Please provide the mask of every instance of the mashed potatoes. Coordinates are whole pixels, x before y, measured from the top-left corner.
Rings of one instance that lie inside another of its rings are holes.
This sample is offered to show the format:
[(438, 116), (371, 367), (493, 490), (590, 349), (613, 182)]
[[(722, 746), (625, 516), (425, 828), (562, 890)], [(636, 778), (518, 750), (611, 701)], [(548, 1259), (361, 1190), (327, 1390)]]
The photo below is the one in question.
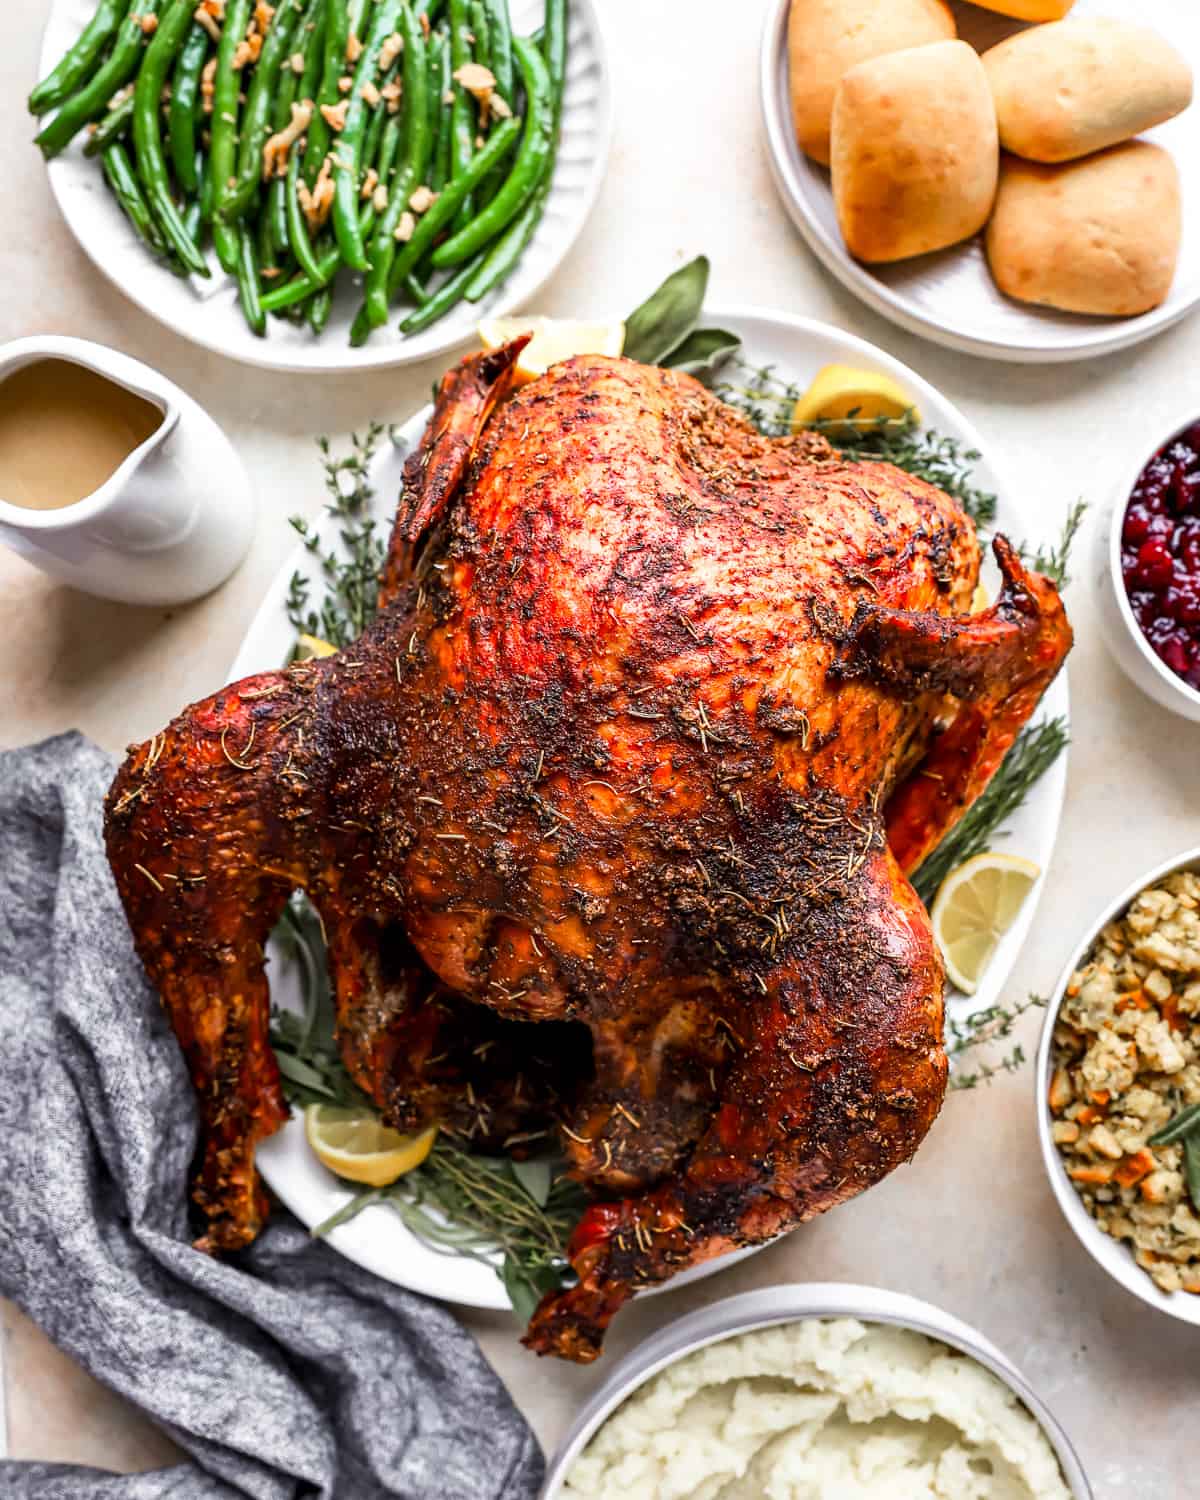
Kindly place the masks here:
[(1004, 1384), (978, 1363), (916, 1332), (846, 1319), (812, 1319), (748, 1333), (707, 1347), (670, 1366), (625, 1402), (601, 1428), (568, 1474), (563, 1500), (888, 1500), (1071, 1500), (1057, 1461), (1042, 1428)]

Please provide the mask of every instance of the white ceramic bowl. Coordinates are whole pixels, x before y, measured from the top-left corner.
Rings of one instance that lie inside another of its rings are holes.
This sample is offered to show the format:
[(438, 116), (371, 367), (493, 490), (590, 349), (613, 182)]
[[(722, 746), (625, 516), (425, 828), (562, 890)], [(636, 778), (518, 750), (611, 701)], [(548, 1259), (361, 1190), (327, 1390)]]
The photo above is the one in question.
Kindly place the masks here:
[(1138, 1267), (1128, 1246), (1103, 1232), (1091, 1217), (1066, 1173), (1064, 1160), (1051, 1135), (1052, 1118), (1048, 1101), (1054, 1026), (1068, 984), (1075, 970), (1085, 961), (1103, 927), (1123, 913), (1141, 891), (1178, 870), (1200, 871), (1200, 848), (1195, 848), (1150, 870), (1136, 880), (1105, 908), (1068, 960), (1054, 990), (1044, 1023), (1035, 1067), (1037, 1122), (1043, 1159), (1052, 1190), (1071, 1229), (1092, 1259), (1125, 1289), (1150, 1306), (1181, 1321), (1200, 1326), (1200, 1297), (1183, 1292), (1165, 1293)]
[(1121, 534), (1126, 508), (1141, 471), (1153, 455), (1180, 431), (1198, 420), (1200, 403), (1194, 402), (1186, 411), (1178, 413), (1160, 430), (1159, 435), (1122, 469), (1107, 508), (1095, 531), (1093, 566), (1097, 587), (1101, 632), (1116, 661), (1133, 683), (1161, 706), (1194, 722), (1200, 722), (1200, 693), (1171, 671), (1152, 649), (1135, 618), (1125, 588), (1121, 567)]
[(582, 1409), (549, 1466), (541, 1500), (559, 1500), (564, 1481), (573, 1463), (605, 1420), (645, 1382), (682, 1357), (718, 1341), (757, 1329), (813, 1318), (853, 1317), (867, 1323), (886, 1323), (914, 1330), (969, 1355), (1003, 1381), (1018, 1397), (1042, 1427), (1057, 1456), (1074, 1500), (1092, 1500), (1092, 1490), (1065, 1432), (1019, 1372), (998, 1349), (968, 1325), (928, 1303), (892, 1291), (853, 1284), (813, 1283), (773, 1286), (724, 1299), (672, 1323), (639, 1345), (614, 1367), (605, 1383)]

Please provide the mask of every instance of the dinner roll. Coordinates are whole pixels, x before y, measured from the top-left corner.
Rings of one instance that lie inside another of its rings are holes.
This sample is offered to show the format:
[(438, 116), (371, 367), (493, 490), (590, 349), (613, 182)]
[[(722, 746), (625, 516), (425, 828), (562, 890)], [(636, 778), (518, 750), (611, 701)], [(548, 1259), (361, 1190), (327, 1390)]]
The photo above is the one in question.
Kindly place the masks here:
[(901, 51), (859, 64), (845, 74), (835, 95), (831, 140), (832, 185), (839, 224), (849, 251), (859, 259), (871, 262), (892, 261), (943, 248), (975, 234), (987, 220), (995, 196), (999, 151), (994, 106), (980, 59), (968, 44), (953, 39)]
[(1075, 0), (972, 0), (976, 5), (1001, 14), (1023, 20), (1035, 22), (1055, 22), (1066, 16), (1073, 6)]
[(802, 151), (826, 166), (830, 159), (830, 122), (836, 86), (844, 73), (857, 63), (882, 54), (956, 36), (955, 21), (945, 0), (791, 0), (788, 23), (789, 81), (795, 131)]
[(1001, 144), (1007, 150), (1038, 162), (1061, 162), (1082, 156), (1129, 138), (1187, 109), (1192, 97), (1192, 71), (1185, 59), (1161, 36), (1132, 22), (1103, 15), (1074, 18), (1021, 32), (987, 51), (982, 58), (995, 99)]
[(999, 188), (986, 242), (990, 267), (1000, 290), (1017, 299), (1081, 313), (1127, 316), (1146, 312), (1166, 299), (1174, 275), (1181, 235), (1181, 209), (1178, 171), (1169, 152), (1148, 142), (1133, 141), (1064, 165), (1037, 164), (1007, 154), (1003, 159)]

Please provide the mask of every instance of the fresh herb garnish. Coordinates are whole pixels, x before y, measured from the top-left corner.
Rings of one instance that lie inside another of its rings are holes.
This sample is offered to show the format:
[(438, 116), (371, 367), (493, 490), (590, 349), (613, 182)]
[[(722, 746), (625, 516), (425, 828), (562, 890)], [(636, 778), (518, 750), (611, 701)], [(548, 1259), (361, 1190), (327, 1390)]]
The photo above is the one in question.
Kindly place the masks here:
[(386, 554), (386, 543), (370, 510), (374, 494), (368, 474), (385, 427), (373, 421), (365, 433), (352, 435), (352, 453), (341, 458), (333, 458), (327, 437), (317, 439), (323, 461), (326, 488), (331, 497), (325, 513), (337, 522), (341, 551), (322, 552), (320, 535), (301, 517), (292, 517), (290, 523), (318, 564), (318, 581), (324, 592), (319, 610), (310, 608), (313, 580), (298, 571), (291, 576), (286, 604), (288, 619), (298, 632), (313, 635), (341, 648), (358, 637), (376, 614), (379, 580)]
[[(853, 413), (834, 422), (816, 421), (804, 429), (825, 433), (847, 461), (886, 461), (938, 487), (959, 502), (978, 527), (987, 527), (995, 518), (996, 496), (972, 483), (972, 470), (982, 456), (976, 449), (966, 448), (956, 439), (920, 428), (911, 412), (901, 419), (882, 417), (856, 419)], [(749, 419), (764, 435), (778, 437), (797, 432), (792, 413), (805, 388), (780, 377), (771, 364), (757, 367), (739, 362), (731, 380), (714, 385), (714, 393)], [(845, 436), (848, 424), (857, 428), (854, 438)]]
[(1021, 554), (1034, 570), (1050, 578), (1060, 590), (1070, 583), (1069, 564), (1072, 547), (1088, 507), (1086, 501), (1078, 500), (1069, 510), (1057, 543), (1049, 547), (1041, 544), (1030, 557), (1027, 546), (1020, 547)]
[(1148, 1138), (1148, 1144), (1154, 1146), (1180, 1144), (1182, 1148), (1184, 1173), (1190, 1198), (1196, 1211), (1200, 1213), (1200, 1104), (1193, 1104), (1182, 1109), (1162, 1128)]
[[(388, 1187), (375, 1189), (346, 1183), (355, 1196), (313, 1232), (322, 1236), (376, 1202), (390, 1207), (413, 1234), (435, 1249), (479, 1259), (495, 1267), (519, 1317), (526, 1321), (545, 1292), (562, 1286), (569, 1273), (563, 1248), (587, 1201), (581, 1188), (564, 1175), (561, 1162), (543, 1157), (521, 1162), (467, 1153), (442, 1135), (424, 1163)], [(347, 1075), (336, 1041), (334, 1004), (325, 961), (324, 939), (316, 912), (301, 895), (289, 902), (275, 935), (288, 959), (301, 967), (304, 997), (304, 1012), (273, 1011), (269, 1037), (279, 1063), (285, 1097), (296, 1108), (319, 1102), (376, 1109)]]
[[(1010, 1036), (1018, 1020), (1030, 1010), (1045, 1007), (1046, 998), (1031, 994), (1024, 1000), (1011, 1007), (999, 1003), (970, 1014), (961, 1021), (948, 1016), (946, 1023), (946, 1049), (949, 1059), (959, 1058), (978, 1046), (994, 1044)], [(1017, 1072), (1027, 1059), (1023, 1048), (1018, 1042), (996, 1061), (983, 1061), (972, 1071), (955, 1070), (951, 1074), (949, 1086), (951, 1090), (967, 1090), (988, 1082), (1003, 1073)]]
[(683, 370), (699, 378), (709, 375), (742, 345), (738, 336), (721, 329), (698, 329), (696, 325), (703, 307), (711, 265), (706, 256), (700, 255), (668, 277), (626, 320), (623, 352), (629, 358), (648, 364)]
[(913, 878), (913, 885), (926, 905), (930, 904), (945, 877), (971, 857), (986, 850), (994, 833), (1024, 802), (1033, 786), (1055, 762), (1069, 741), (1063, 718), (1054, 718), (1022, 730), (982, 794), (919, 868)]

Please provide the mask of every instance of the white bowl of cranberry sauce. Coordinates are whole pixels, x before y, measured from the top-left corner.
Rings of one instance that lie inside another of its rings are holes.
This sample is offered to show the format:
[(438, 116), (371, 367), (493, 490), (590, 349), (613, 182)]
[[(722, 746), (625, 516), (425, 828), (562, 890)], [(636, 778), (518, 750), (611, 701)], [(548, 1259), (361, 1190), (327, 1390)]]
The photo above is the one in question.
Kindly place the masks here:
[(1200, 418), (1173, 422), (1164, 437), (1118, 488), (1111, 517), (1098, 533), (1102, 628), (1111, 649), (1126, 674), (1159, 705), (1200, 723)]

